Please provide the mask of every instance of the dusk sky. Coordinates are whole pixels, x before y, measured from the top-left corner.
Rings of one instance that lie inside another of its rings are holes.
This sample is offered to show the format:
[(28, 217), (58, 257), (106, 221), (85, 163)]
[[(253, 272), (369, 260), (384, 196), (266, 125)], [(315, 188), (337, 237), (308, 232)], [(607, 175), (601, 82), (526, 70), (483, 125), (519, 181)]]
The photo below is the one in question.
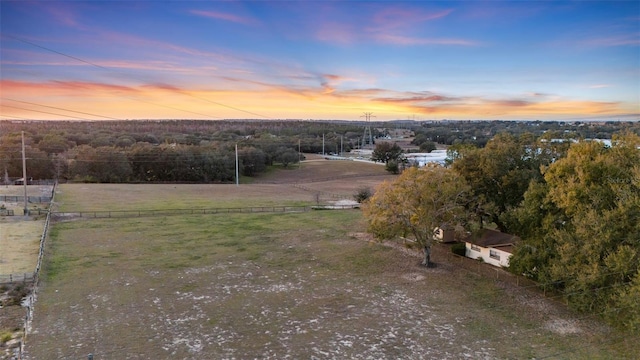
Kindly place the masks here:
[(426, 120), (455, 119), (542, 120), (588, 119), (640, 120), (640, 1), (406, 1), (37, 1), (1, 1), (0, 92), (0, 120), (13, 119), (328, 119), (361, 120), (364, 112), (372, 112), (376, 120), (411, 119)]

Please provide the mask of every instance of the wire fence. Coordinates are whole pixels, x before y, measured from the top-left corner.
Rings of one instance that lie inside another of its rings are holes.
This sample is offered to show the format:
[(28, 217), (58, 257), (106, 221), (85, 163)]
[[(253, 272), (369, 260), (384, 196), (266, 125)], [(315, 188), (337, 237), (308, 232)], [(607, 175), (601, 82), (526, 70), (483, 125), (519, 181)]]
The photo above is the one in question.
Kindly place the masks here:
[[(28, 331), (29, 331), (33, 317), (35, 301), (37, 295), (40, 270), (41, 269), (44, 255), (45, 245), (51, 219), (51, 210), (46, 210), (47, 215), (40, 240), (37, 262), (33, 273), (27, 273), (22, 275), (22, 278), (15, 278), (15, 274), (7, 275), (10, 280), (22, 281), (26, 283), (31, 283), (32, 285), (31, 293), (23, 304), (26, 309), (26, 314), (24, 320), (23, 332), (20, 341), (15, 358), (22, 359)], [(53, 184), (52, 197), (48, 199), (51, 202), (55, 193), (56, 184)], [(0, 280), (5, 277), (0, 276)], [(11, 283), (15, 283), (15, 281), (11, 281)]]
[(35, 273), (19, 273), (17, 274), (0, 274), (0, 285), (5, 285), (17, 283), (30, 283), (34, 282), (35, 278)]
[[(36, 203), (40, 204), (45, 203), (49, 203), (52, 201), (52, 197), (48, 196), (27, 196), (27, 199), (28, 203)], [(12, 202), (23, 203), (25, 198), (24, 196), (4, 195), (0, 195), (0, 202)]]

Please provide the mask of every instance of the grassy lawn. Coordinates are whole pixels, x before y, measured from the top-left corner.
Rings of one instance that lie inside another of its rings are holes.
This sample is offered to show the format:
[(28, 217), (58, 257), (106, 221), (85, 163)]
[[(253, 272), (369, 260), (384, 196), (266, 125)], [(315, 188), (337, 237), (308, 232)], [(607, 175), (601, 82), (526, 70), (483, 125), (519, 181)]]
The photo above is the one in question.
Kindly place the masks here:
[[(561, 333), (547, 326), (550, 319), (539, 311), (540, 307), (520, 301), (519, 295), (506, 292), (495, 283), (443, 263), (431, 270), (417, 266), (420, 259), (397, 250), (357, 238), (354, 234), (365, 230), (359, 210), (343, 211), (319, 211), (291, 214), (246, 214), (179, 216), (153, 218), (84, 220), (55, 224), (52, 230), (32, 331), (26, 348), (28, 359), (82, 359), (92, 352), (96, 359), (232, 359), (334, 358), (347, 359), (503, 359), (542, 358), (556, 354), (559, 359), (605, 359), (632, 358), (625, 344), (609, 344), (612, 334), (590, 322), (567, 318), (581, 331)], [(66, 187), (64, 200), (76, 197)], [(149, 206), (163, 199), (147, 199)]]
[[(14, 216), (0, 216), (0, 275), (27, 273), (32, 273), (35, 269), (39, 247), (39, 241), (43, 231), (45, 215), (36, 215), (29, 217), (23, 217), (24, 202), (6, 202), (0, 201), (0, 205), (14, 212)], [(40, 197), (47, 197), (51, 195), (52, 186), (28, 185), (27, 190), (27, 196)], [(24, 196), (24, 186), (0, 186), (0, 196)], [(28, 208), (34, 213), (39, 209), (46, 210), (48, 204), (39, 204), (27, 203)]]
[(44, 225), (44, 221), (31, 219), (25, 220), (21, 215), (20, 220), (15, 220), (10, 217), (0, 220), (0, 275), (27, 273), (33, 273), (36, 266), (41, 237)]

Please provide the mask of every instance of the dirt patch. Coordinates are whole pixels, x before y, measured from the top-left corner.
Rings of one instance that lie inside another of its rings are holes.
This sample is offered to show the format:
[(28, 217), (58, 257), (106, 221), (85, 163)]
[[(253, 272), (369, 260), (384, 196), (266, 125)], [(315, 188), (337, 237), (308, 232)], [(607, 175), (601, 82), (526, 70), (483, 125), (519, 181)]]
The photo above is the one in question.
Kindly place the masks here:
[(426, 278), (424, 274), (418, 273), (406, 273), (408, 274), (403, 274), (401, 277), (406, 280), (411, 281), (421, 281), (425, 279)]
[(545, 328), (557, 334), (563, 335), (581, 333), (582, 331), (577, 321), (573, 320), (557, 319), (546, 321)]

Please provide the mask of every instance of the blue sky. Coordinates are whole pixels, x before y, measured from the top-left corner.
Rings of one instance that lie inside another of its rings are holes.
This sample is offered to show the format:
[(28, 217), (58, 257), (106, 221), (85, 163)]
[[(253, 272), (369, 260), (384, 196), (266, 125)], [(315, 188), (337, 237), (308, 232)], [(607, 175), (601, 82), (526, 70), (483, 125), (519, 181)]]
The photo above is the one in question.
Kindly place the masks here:
[(116, 1), (1, 1), (0, 86), (0, 119), (235, 119), (254, 118), (277, 119), (359, 119), (363, 112), (373, 112), (377, 120), (406, 119), (543, 119), (640, 119), (640, 1), (435, 1)]

